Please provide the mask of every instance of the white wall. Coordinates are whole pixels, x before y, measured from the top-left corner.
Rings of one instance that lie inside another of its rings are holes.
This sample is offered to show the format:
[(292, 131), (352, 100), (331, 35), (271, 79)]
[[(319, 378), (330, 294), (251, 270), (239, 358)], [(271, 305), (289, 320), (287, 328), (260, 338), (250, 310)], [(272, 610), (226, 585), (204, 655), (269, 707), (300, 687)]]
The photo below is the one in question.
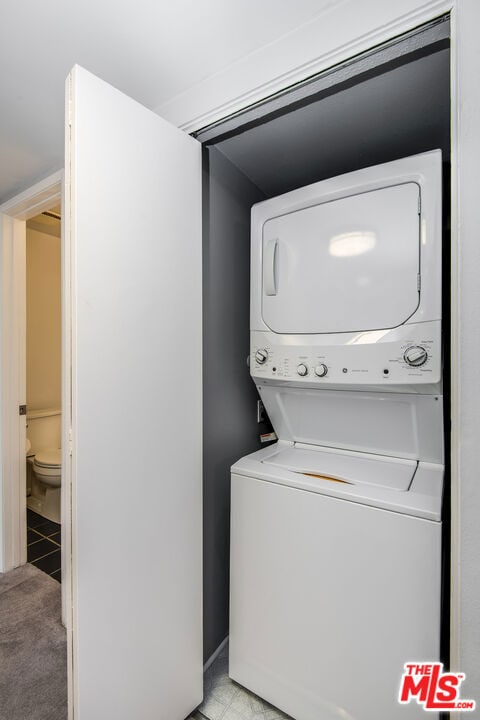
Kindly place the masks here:
[(27, 374), (26, 378), (27, 396), (27, 406), (30, 411), (45, 408), (61, 408), (61, 270), (60, 221), (58, 221), (56, 235), (33, 229), (33, 221), (28, 221), (27, 225), (26, 244), (26, 291), (27, 301), (26, 344)]
[(195, 131), (257, 102), (340, 62), (396, 36), (448, 11), (459, 0), (402, 0), (398, 2), (379, 0), (331, 0), (318, 6), (320, 11), (310, 22), (301, 24), (275, 40), (238, 59), (235, 63), (228, 65), (155, 107), (155, 111), (166, 119), (189, 132)]

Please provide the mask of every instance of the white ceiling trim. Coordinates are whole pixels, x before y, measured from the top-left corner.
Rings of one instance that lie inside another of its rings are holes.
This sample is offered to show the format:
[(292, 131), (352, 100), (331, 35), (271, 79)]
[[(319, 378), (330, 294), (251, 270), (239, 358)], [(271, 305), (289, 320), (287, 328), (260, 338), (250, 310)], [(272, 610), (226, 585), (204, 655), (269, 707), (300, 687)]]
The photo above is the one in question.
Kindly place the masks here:
[[(337, 0), (311, 21), (242, 59), (155, 108), (155, 112), (187, 132), (195, 132), (247, 107), (394, 37), (451, 10), (458, 0), (431, 0), (425, 3), (418, 0), (402, 0), (401, 5), (380, 0), (371, 0), (368, 4), (354, 0)], [(318, 54), (318, 48), (322, 48), (322, 54)]]
[(63, 177), (63, 170), (50, 175), (0, 206), (0, 212), (17, 219), (24, 220), (31, 218), (61, 202), (61, 188)]

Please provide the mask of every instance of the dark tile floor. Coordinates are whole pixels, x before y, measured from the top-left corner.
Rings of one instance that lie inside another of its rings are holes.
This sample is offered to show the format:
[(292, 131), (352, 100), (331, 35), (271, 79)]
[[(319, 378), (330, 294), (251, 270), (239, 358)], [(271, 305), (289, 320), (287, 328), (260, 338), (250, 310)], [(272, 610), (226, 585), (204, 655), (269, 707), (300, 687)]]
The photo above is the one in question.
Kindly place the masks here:
[(41, 570), (50, 575), (59, 582), (61, 582), (61, 528), (60, 524), (48, 520), (27, 508), (27, 561)]

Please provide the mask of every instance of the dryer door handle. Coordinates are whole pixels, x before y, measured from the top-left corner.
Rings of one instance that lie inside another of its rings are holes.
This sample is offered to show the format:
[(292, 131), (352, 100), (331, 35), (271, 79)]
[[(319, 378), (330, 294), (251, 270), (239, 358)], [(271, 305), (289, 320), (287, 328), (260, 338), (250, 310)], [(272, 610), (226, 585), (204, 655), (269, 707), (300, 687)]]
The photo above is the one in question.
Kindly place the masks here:
[(267, 296), (275, 296), (277, 293), (277, 284), (276, 280), (278, 260), (278, 239), (270, 239), (266, 244), (264, 251), (263, 266), (263, 283), (264, 291)]

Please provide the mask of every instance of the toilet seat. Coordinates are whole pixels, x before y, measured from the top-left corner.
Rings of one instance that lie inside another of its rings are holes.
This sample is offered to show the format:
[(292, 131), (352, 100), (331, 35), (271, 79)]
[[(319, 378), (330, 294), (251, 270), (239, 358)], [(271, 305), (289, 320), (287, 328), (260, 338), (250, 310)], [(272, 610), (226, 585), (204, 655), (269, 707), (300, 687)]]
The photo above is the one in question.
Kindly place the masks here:
[(31, 494), (27, 497), (27, 507), (43, 517), (56, 523), (61, 523), (61, 512), (60, 507), (62, 471), (61, 458), (61, 449), (40, 449), (29, 461), (33, 465), (31, 478), (32, 482)]
[(44, 469), (53, 468), (57, 469), (61, 467), (61, 449), (43, 449), (38, 452), (35, 456), (34, 463), (37, 467), (46, 468)]
[(50, 486), (59, 487), (61, 483), (61, 449), (43, 449), (36, 454), (33, 460), (33, 469), (34, 473), (41, 481)]

